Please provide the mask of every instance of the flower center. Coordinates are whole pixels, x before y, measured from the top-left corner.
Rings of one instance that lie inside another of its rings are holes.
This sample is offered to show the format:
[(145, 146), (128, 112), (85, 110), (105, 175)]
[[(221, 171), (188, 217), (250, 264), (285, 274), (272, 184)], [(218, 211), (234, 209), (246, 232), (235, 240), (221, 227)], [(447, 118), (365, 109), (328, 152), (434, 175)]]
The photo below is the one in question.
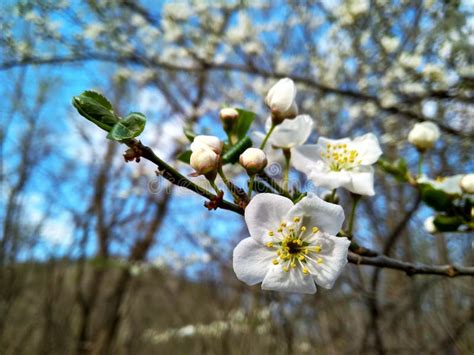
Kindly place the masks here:
[[(277, 265), (281, 264), (284, 271), (288, 272), (292, 269), (300, 270), (306, 275), (312, 273), (308, 267), (309, 260), (314, 265), (323, 263), (323, 259), (319, 256), (313, 255), (321, 253), (322, 248), (320, 244), (311, 244), (305, 239), (307, 229), (306, 226), (300, 226), (301, 218), (296, 216), (290, 226), (286, 222), (282, 222), (278, 228), (276, 234), (273, 230), (268, 232), (268, 236), (273, 237), (273, 240), (267, 243), (266, 246), (271, 249), (276, 249), (276, 253), (277, 257), (273, 260), (273, 264)], [(311, 233), (315, 234), (319, 232), (319, 227), (312, 227)]]
[(350, 170), (360, 165), (362, 162), (359, 158), (359, 153), (354, 149), (348, 149), (347, 144), (332, 144), (328, 143), (326, 146), (326, 151), (321, 153), (321, 158), (326, 161), (332, 171)]

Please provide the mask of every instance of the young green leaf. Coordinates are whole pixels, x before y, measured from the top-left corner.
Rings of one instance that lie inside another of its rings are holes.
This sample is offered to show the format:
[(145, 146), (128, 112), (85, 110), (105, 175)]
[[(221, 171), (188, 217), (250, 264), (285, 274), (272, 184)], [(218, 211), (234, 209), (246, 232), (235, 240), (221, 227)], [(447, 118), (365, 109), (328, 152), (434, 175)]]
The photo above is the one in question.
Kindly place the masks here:
[(146, 117), (142, 114), (137, 112), (133, 112), (123, 119), (118, 121), (112, 128), (106, 138), (113, 140), (120, 141), (137, 137), (144, 129), (146, 122)]
[(438, 211), (443, 211), (445, 212), (450, 210), (454, 207), (452, 202), (450, 196), (443, 191), (434, 188), (428, 184), (421, 184), (421, 197), (424, 202), (429, 206)]
[(178, 155), (177, 158), (178, 160), (188, 164), (190, 164), (190, 159), (192, 152), (191, 150), (186, 150)]
[(195, 132), (189, 127), (184, 127), (183, 132), (184, 134), (190, 142), (193, 142), (194, 138), (197, 136)]
[(240, 155), (248, 148), (252, 147), (252, 142), (250, 138), (248, 137), (244, 137), (244, 138), (240, 140), (234, 145), (222, 156), (223, 162), (224, 164), (231, 163), (236, 163), (239, 159)]
[(113, 110), (112, 104), (109, 102), (107, 98), (98, 92), (91, 90), (87, 90), (82, 93), (82, 96), (86, 96), (91, 98), (95, 100), (96, 102), (100, 104), (104, 107), (109, 110)]
[(237, 119), (237, 122), (233, 130), (232, 134), (238, 137), (239, 141), (240, 140), (245, 137), (253, 122), (256, 114), (252, 112), (241, 109), (237, 109), (239, 115)]
[(458, 228), (462, 223), (463, 222), (461, 217), (457, 216), (453, 216), (437, 215), (433, 221), (433, 222), (437, 230), (443, 232), (456, 231)]
[(110, 107), (104, 103), (103, 99), (98, 98), (97, 93), (91, 94), (93, 92), (87, 92), (87, 91), (78, 96), (74, 96), (72, 101), (73, 105), (81, 115), (95, 124), (106, 131), (110, 131), (113, 126), (117, 123), (118, 119), (111, 108), (107, 108)]

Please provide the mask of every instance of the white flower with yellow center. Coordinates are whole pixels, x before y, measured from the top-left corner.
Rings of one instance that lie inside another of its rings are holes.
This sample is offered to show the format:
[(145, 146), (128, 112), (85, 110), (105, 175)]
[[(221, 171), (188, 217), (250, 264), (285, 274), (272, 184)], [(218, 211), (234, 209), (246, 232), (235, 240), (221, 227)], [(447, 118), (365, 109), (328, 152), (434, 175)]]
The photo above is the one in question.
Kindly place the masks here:
[(262, 193), (254, 197), (246, 208), (245, 213), (245, 220), (251, 236), (241, 241), (234, 250), (233, 257), (233, 267), (238, 279), (250, 285), (262, 283), (261, 289), (288, 292), (306, 293), (311, 294), (316, 292), (315, 283), (324, 288), (331, 288), (347, 262), (347, 255), (350, 242), (347, 238), (334, 236), (339, 232), (344, 220), (344, 213), (342, 207), (324, 201), (312, 193), (296, 204), (284, 197), (274, 194)]
[(334, 189), (339, 187), (343, 187), (356, 194), (370, 196), (374, 195), (374, 171), (372, 166), (378, 159), (382, 153), (376, 136), (371, 133), (352, 139), (347, 138), (336, 140), (320, 137), (317, 144), (313, 145), (305, 145), (295, 148), (292, 152), (293, 166), (304, 173), (318, 186)]

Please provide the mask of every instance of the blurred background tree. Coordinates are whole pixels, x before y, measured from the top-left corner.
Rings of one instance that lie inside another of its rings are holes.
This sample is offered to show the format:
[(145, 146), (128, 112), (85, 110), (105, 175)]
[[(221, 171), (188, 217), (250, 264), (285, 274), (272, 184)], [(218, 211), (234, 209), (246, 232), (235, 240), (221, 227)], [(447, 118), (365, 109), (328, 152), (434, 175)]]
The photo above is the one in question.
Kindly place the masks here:
[[(119, 112), (145, 111), (149, 122), (141, 139), (156, 150), (160, 156), (172, 161), (186, 146), (182, 126), (224, 137), (218, 123), (218, 110), (225, 104), (265, 113), (262, 97), (276, 79), (289, 76), (297, 83), (299, 111), (312, 115), (318, 136), (343, 137), (372, 131), (380, 137), (387, 161), (403, 156), (415, 172), (418, 158), (414, 148), (405, 143), (408, 130), (418, 121), (431, 120), (441, 126), (442, 140), (426, 159), (425, 173), (433, 177), (473, 172), (474, 7), (470, 1), (261, 1), (188, 1), (168, 2), (113, 0), (91, 1), (3, 1), (0, 14), (0, 104), (1, 204), (2, 232), (0, 242), (0, 354), (157, 354), (357, 354), (473, 354), (474, 311), (472, 279), (422, 275), (409, 277), (400, 271), (349, 265), (334, 289), (311, 297), (270, 293), (238, 283), (230, 266), (232, 247), (248, 234), (239, 216), (220, 210), (211, 213), (204, 209), (200, 198), (174, 188), (155, 176), (152, 164), (123, 164), (120, 145), (105, 140), (102, 134), (72, 111), (70, 97), (92, 87), (107, 94)], [(401, 184), (388, 175), (376, 174), (376, 197), (364, 200), (355, 229), (356, 238), (366, 246), (405, 261), (438, 264), (473, 265), (472, 234), (428, 233), (420, 226), (434, 212), (420, 201), (413, 187)], [(262, 128), (266, 117), (257, 118)]]

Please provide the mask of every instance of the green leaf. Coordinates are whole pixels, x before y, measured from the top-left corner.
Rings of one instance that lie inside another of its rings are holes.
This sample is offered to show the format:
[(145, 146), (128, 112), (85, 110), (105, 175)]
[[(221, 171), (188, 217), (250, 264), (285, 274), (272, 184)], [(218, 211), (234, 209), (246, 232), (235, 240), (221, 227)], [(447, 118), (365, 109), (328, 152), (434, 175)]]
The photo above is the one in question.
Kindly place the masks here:
[(240, 140), (245, 137), (253, 122), (256, 115), (255, 113), (241, 109), (237, 109), (239, 115), (237, 119), (237, 122), (232, 132), (233, 135), (237, 136), (239, 140)]
[(85, 92), (78, 96), (74, 96), (72, 103), (73, 105), (81, 115), (95, 124), (106, 131), (110, 131), (113, 126), (118, 122), (118, 118), (110, 107), (109, 109), (107, 104), (105, 107), (102, 99), (98, 98), (97, 94), (93, 98), (91, 92)]
[(421, 197), (424, 202), (429, 206), (438, 211), (444, 211), (444, 212), (452, 210), (453, 206), (450, 196), (441, 190), (437, 190), (428, 184), (420, 184), (421, 190)]
[(179, 154), (177, 157), (178, 160), (188, 164), (190, 164), (190, 159), (192, 152), (190, 149)]
[(112, 128), (106, 138), (113, 140), (120, 141), (137, 137), (144, 129), (146, 122), (146, 117), (142, 114), (137, 112), (133, 112), (123, 119), (119, 120)]
[(86, 96), (91, 98), (95, 100), (98, 103), (109, 110), (113, 110), (112, 104), (109, 102), (107, 98), (98, 92), (91, 90), (87, 90), (89, 91), (84, 91), (82, 94), (82, 96)]
[(457, 216), (451, 216), (439, 215), (437, 216), (436, 216), (433, 222), (436, 227), (437, 230), (443, 232), (456, 231), (463, 221), (461, 217)]
[(385, 172), (393, 176), (396, 180), (400, 182), (404, 182), (408, 181), (408, 167), (405, 159), (401, 158), (392, 163), (385, 160), (381, 159), (376, 164)]
[(191, 129), (193, 128), (188, 127), (184, 127), (183, 132), (184, 134), (190, 142), (193, 142), (195, 137), (198, 135)]
[(238, 161), (240, 156), (246, 149), (251, 147), (252, 146), (252, 142), (250, 138), (247, 136), (240, 140), (234, 145), (222, 156), (223, 162), (225, 164), (230, 163), (234, 164)]

